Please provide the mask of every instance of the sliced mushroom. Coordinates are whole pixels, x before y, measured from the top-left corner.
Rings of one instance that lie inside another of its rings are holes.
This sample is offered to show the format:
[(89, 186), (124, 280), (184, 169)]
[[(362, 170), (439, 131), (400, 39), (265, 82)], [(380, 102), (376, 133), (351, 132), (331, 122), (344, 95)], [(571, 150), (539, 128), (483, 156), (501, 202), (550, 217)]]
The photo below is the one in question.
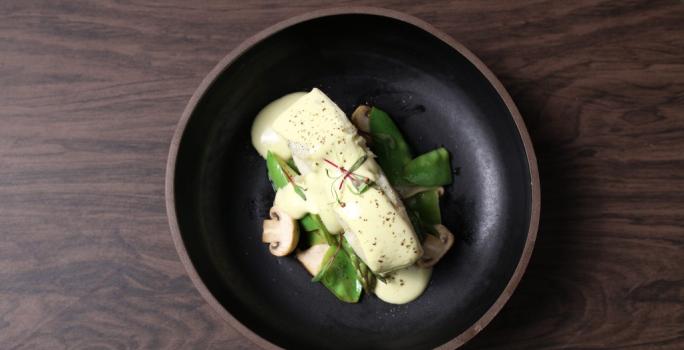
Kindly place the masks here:
[(312, 246), (306, 250), (297, 252), (296, 257), (304, 266), (311, 275), (315, 276), (319, 273), (322, 266), (323, 259), (329, 247), (328, 244), (323, 243)]
[(361, 105), (356, 108), (352, 114), (351, 119), (352, 122), (357, 128), (365, 133), (370, 133), (370, 120), (369, 115), (371, 108), (366, 105)]
[(299, 227), (293, 218), (288, 215), (283, 211), (276, 207), (272, 207), (269, 212), (271, 219), (264, 220), (263, 229), (262, 242), (269, 243), (269, 249), (272, 254), (276, 256), (284, 256), (292, 252), (297, 245), (299, 238)]
[(445, 226), (439, 224), (434, 226), (439, 236), (428, 234), (422, 244), (422, 247), (424, 252), (421, 258), (417, 261), (417, 265), (424, 268), (434, 266), (445, 254), (449, 250), (453, 244), (454, 236)]

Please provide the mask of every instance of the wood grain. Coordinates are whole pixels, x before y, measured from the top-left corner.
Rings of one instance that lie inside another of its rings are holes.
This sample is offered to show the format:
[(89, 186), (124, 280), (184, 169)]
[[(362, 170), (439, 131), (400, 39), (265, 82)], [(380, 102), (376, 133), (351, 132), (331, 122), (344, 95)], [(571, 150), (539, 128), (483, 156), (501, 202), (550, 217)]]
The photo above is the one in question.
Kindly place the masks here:
[(309, 10), (336, 5), (373, 5), (404, 11), (432, 23), (470, 48), (498, 75), (522, 111), (537, 150), (542, 182), (542, 217), (538, 243), (526, 276), (510, 301), (493, 323), (465, 347), (469, 349), (684, 348), (684, 4), (680, 1), (458, 1), (423, 3), (400, 1), (323, 3), (312, 1), (286, 5), (275, 2), (145, 2), (121, 1), (0, 1), (0, 261), (0, 344), (7, 349), (217, 349), (252, 348), (251, 344), (220, 320), (194, 290), (178, 259), (170, 237), (164, 209), (163, 186), (166, 155), (175, 124), (195, 87), (220, 58), (250, 35), (278, 21)]

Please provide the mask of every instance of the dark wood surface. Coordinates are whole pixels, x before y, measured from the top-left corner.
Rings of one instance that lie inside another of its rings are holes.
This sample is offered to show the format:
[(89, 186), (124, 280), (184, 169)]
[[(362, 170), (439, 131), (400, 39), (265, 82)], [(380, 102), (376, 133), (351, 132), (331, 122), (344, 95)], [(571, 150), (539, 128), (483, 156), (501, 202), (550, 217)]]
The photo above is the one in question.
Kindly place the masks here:
[[(180, 1), (158, 3), (130, 1), (0, 1), (0, 347), (4, 349), (229, 349), (254, 347), (215, 315), (194, 289), (175, 252), (167, 224), (163, 194), (165, 161), (172, 132), (191, 93), (216, 62), (245, 38), (278, 21), (314, 9), (331, 6), (312, 1), (284, 6), (276, 2)], [(542, 183), (542, 217), (538, 242), (526, 275), (509, 303), (491, 325), (467, 345), (466, 349), (684, 348), (684, 2), (675, 1), (542, 1), (447, 2), (419, 4), (415, 1), (347, 2), (343, 5), (373, 5), (404, 11), (430, 22), (470, 48), (497, 74), (518, 104), (537, 149)]]

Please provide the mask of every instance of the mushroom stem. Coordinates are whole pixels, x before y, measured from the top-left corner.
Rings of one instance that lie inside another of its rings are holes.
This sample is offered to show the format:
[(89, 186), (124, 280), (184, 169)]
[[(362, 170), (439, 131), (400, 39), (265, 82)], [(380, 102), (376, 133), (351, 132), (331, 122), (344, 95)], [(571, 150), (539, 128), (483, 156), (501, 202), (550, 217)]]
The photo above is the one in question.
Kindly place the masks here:
[(312, 246), (308, 249), (303, 251), (298, 251), (296, 255), (297, 259), (302, 263), (307, 270), (312, 276), (315, 276), (321, 271), (323, 259), (329, 247), (330, 246), (324, 243), (322, 244), (317, 244)]
[(271, 219), (264, 220), (263, 227), (262, 242), (269, 244), (269, 249), (272, 254), (276, 256), (284, 256), (290, 254), (295, 248), (299, 239), (299, 227), (293, 218), (277, 207), (272, 207), (269, 212)]

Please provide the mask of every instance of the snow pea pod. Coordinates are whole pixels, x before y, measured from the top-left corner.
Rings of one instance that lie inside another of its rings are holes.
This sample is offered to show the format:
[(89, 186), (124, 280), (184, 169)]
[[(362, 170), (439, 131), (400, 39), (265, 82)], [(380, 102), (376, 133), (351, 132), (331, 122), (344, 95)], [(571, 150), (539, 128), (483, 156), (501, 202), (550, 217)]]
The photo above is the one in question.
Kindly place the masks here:
[(307, 214), (301, 219), (299, 221), (304, 230), (308, 232), (316, 231), (320, 229), (321, 229), (320, 223), (313, 218), (312, 214)]
[(387, 177), (392, 186), (406, 183), (402, 176), (405, 165), (412, 159), (411, 151), (398, 128), (388, 114), (376, 107), (372, 107), (369, 113), (370, 125), (370, 131), (373, 141), (370, 146), (372, 150), (377, 156), (377, 160)]
[[(327, 244), (331, 247), (326, 253), (323, 259), (323, 265), (321, 271), (311, 280), (321, 282), (342, 301), (350, 302), (354, 302), (358, 301), (362, 289), (370, 290), (370, 286), (369, 277), (362, 273), (362, 269), (365, 265), (348, 244), (342, 235), (332, 235), (325, 227), (318, 214), (310, 214), (312, 221), (321, 228), (318, 231), (310, 233), (317, 236), (316, 240)], [(353, 275), (355, 282), (349, 280)]]
[(266, 159), (268, 176), (273, 185), (275, 190), (279, 189), (287, 185), (288, 181), (288, 175), (293, 177), (297, 173), (284, 161), (279, 157), (270, 151), (268, 151)]
[(441, 224), (441, 215), (439, 203), (439, 194), (437, 189), (433, 189), (427, 191), (421, 192), (405, 200), (404, 202), (408, 210), (416, 213), (420, 219), (422, 223), (431, 226)]
[(323, 223), (322, 220), (318, 214), (308, 214), (311, 218), (312, 223), (318, 227), (317, 231), (326, 243), (331, 246), (337, 245), (339, 242), (339, 237), (331, 234), (327, 229)]
[(304, 232), (304, 238), (305, 236), (304, 243), (305, 241), (307, 247), (310, 247), (319, 244), (327, 244), (326, 240), (323, 237), (319, 230), (316, 231)]
[(406, 164), (403, 170), (403, 175), (404, 179), (416, 185), (428, 187), (448, 185), (452, 182), (452, 172), (450, 164), (449, 153), (445, 148), (442, 147), (426, 153), (415, 158)]
[(345, 302), (352, 303), (358, 302), (363, 289), (361, 282), (358, 280), (356, 271), (347, 252), (342, 248), (341, 243), (335, 246), (331, 246), (326, 253), (323, 262), (323, 266), (321, 270), (311, 281), (319, 281), (340, 300)]

